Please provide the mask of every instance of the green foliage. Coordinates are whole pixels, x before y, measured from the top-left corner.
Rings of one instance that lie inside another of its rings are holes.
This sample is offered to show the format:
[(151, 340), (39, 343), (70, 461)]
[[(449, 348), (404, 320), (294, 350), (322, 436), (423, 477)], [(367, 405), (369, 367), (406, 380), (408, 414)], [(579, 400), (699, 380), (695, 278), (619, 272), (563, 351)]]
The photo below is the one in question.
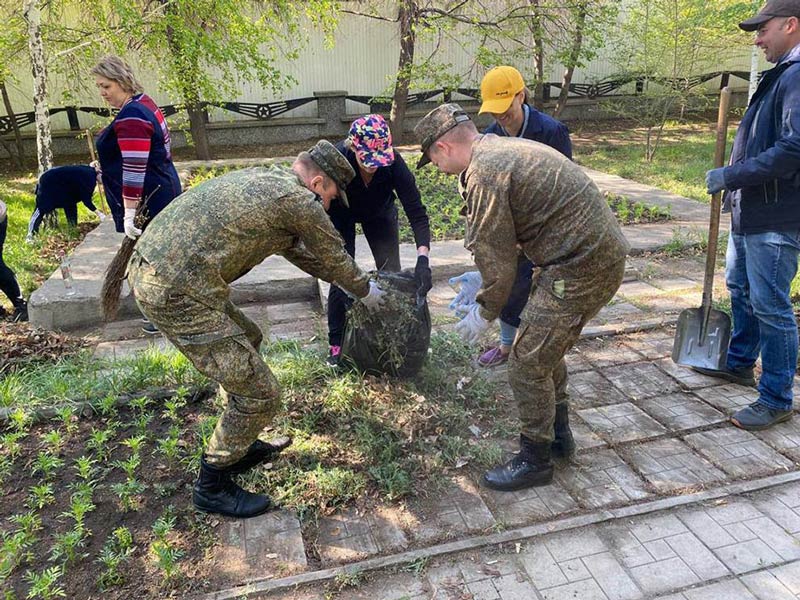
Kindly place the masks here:
[(58, 581), (63, 575), (63, 568), (60, 566), (55, 566), (44, 570), (40, 573), (29, 571), (25, 574), (25, 579), (30, 585), (27, 597), (29, 599), (35, 599), (50, 600), (54, 598), (65, 597), (66, 593), (62, 587), (58, 585)]
[(625, 196), (613, 194), (606, 192), (605, 197), (608, 205), (619, 221), (623, 225), (667, 221), (671, 219), (671, 211), (669, 207), (663, 208), (656, 205), (648, 205), (638, 202), (632, 202)]
[(119, 527), (113, 531), (106, 541), (98, 557), (97, 561), (104, 567), (97, 580), (98, 584), (102, 590), (106, 590), (114, 586), (120, 585), (124, 582), (124, 578), (120, 571), (121, 565), (128, 560), (134, 549), (132, 537), (130, 530), (125, 527)]

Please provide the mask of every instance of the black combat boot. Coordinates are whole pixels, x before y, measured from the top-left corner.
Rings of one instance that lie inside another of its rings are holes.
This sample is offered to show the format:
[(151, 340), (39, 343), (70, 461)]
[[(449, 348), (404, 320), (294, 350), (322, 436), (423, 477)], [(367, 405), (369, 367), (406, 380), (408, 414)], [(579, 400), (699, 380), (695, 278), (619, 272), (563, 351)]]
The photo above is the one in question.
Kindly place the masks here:
[(553, 476), (553, 466), (551, 460), (551, 443), (535, 443), (521, 434), (520, 439), (520, 452), (504, 465), (496, 467), (486, 472), (483, 478), (484, 485), (492, 489), (503, 491), (513, 491), (530, 487), (536, 487), (551, 484)]
[(265, 442), (258, 439), (248, 448), (247, 453), (237, 461), (225, 468), (230, 474), (240, 474), (264, 462), (269, 461), (292, 443), (292, 439), (288, 437), (281, 437)]
[(193, 503), (196, 508), (204, 512), (215, 513), (236, 518), (248, 518), (262, 514), (270, 510), (274, 506), (269, 496), (251, 493), (238, 486), (231, 478), (231, 474), (228, 469), (216, 467), (207, 463), (204, 456), (201, 460), (200, 472), (193, 491)]
[(576, 447), (575, 442), (569, 424), (568, 403), (561, 403), (556, 405), (556, 409), (554, 425), (554, 440), (551, 445), (551, 450), (553, 457), (565, 459), (569, 459), (574, 455)]

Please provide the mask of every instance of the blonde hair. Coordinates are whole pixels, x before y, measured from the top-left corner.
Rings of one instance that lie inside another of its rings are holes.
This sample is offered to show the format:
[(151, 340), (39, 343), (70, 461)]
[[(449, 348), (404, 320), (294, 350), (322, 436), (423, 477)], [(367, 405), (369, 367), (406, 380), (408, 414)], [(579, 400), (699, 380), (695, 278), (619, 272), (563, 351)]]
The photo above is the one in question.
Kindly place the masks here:
[(130, 66), (122, 59), (115, 55), (107, 55), (101, 59), (91, 70), (91, 74), (102, 77), (117, 82), (124, 91), (133, 94), (139, 93), (143, 91), (143, 87), (137, 79)]

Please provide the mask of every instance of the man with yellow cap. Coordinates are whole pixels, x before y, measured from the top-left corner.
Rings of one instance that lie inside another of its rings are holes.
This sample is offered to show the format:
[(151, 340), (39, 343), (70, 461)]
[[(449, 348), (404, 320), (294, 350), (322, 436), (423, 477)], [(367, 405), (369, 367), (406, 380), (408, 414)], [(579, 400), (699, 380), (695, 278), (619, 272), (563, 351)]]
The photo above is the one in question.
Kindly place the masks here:
[(423, 152), (418, 168), (432, 161), (441, 172), (459, 175), (459, 190), (466, 204), (465, 247), (472, 252), (483, 282), (472, 307), (455, 329), (469, 342), (476, 343), (504, 307), (515, 279), (518, 247), (541, 271), (522, 313), (521, 325), (510, 354), (509, 381), (519, 408), (521, 423), (520, 452), (506, 463), (484, 473), (483, 484), (493, 489), (508, 491), (549, 484), (553, 478), (552, 451), (556, 402), (566, 401), (567, 372), (564, 355), (577, 340), (583, 327), (613, 296), (622, 281), (628, 245), (615, 218), (597, 187), (582, 169), (554, 149), (534, 141), (479, 133), (469, 117), (458, 104), (445, 104), (428, 113), (414, 128)]

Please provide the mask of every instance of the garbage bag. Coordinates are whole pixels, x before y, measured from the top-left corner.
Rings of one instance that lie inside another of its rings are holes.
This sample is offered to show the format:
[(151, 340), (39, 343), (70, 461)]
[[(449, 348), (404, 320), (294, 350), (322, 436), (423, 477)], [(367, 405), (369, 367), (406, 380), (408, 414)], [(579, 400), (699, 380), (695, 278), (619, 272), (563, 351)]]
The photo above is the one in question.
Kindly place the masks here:
[(374, 374), (387, 374), (400, 377), (412, 377), (419, 371), (425, 361), (430, 343), (431, 319), (426, 297), (417, 297), (417, 286), (413, 271), (403, 271), (398, 273), (378, 271), (374, 278), (385, 293), (383, 304), (375, 312), (371, 312), (356, 301), (348, 311), (342, 347), (342, 358), (364, 372)]

